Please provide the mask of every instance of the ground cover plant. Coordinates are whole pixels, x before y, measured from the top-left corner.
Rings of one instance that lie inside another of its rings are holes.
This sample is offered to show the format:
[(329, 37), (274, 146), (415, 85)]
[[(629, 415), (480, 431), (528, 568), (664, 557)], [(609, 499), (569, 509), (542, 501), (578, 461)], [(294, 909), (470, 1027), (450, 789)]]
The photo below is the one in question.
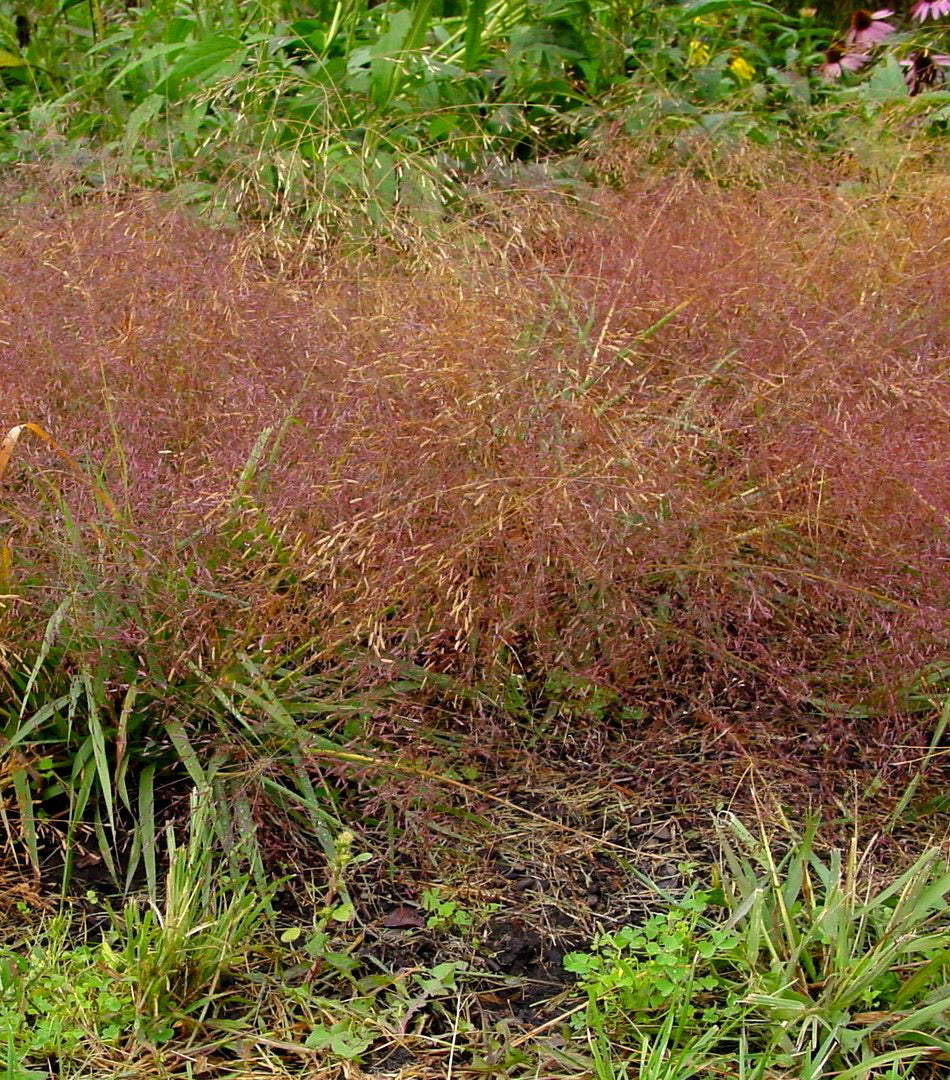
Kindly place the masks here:
[[(724, 1067), (763, 1076), (767, 1070), (788, 1070), (797, 1075), (865, 1075), (940, 1053), (946, 1031), (947, 994), (944, 971), (947, 958), (944, 897), (950, 884), (937, 851), (926, 852), (892, 884), (875, 894), (861, 876), (869, 851), (859, 852), (854, 836), (846, 853), (836, 849), (824, 860), (813, 851), (814, 826), (779, 858), (768, 836), (754, 837), (740, 822), (732, 821), (723, 844), (724, 864), (719, 884), (712, 891), (690, 891), (663, 913), (595, 939), (593, 952), (569, 954), (564, 965), (579, 973), (590, 997), (583, 1021), (609, 1048), (620, 1037), (641, 1036), (641, 1068), (658, 1043), (684, 1056), (679, 1066), (684, 1075), (714, 1059)], [(655, 1066), (668, 1071), (671, 1055), (662, 1053)]]

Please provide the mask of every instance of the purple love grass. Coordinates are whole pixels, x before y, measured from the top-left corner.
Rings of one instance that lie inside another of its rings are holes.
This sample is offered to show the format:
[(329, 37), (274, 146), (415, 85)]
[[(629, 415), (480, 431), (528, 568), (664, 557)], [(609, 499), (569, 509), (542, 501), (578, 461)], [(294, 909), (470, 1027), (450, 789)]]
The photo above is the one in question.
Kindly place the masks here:
[[(747, 186), (696, 181), (688, 173), (637, 182), (581, 211), (549, 201), (481, 194), (480, 217), (458, 248), (356, 259), (327, 255), (296, 276), (276, 272), (237, 234), (214, 231), (148, 197), (8, 200), (0, 267), (0, 387), (7, 427), (32, 419), (105, 483), (126, 514), (136, 557), (100, 542), (90, 524), (114, 539), (88, 490), (41, 445), (21, 439), (0, 493), (13, 555), (10, 590), (25, 598), (0, 610), (0, 637), (22, 656), (41, 640), (47, 615), (66, 592), (87, 615), (89, 648), (158, 648), (166, 679), (198, 662), (210, 668), (235, 639), (320, 666), (366, 655), (410, 662), (474, 683), (495, 678), (502, 661), (526, 672), (571, 671), (609, 687), (624, 701), (675, 713), (683, 701), (703, 698), (733, 705), (823, 697), (845, 702), (881, 695), (945, 650), (950, 593), (946, 522), (950, 513), (950, 425), (936, 422), (935, 406), (950, 399), (950, 277), (933, 273), (934, 238), (950, 233), (950, 200), (934, 188), (923, 200), (849, 201), (834, 170), (786, 162), (790, 177)], [(90, 547), (79, 561), (51, 492), (58, 492)], [(262, 431), (276, 429), (244, 494), (236, 487)], [(103, 629), (96, 590), (125, 613)]]

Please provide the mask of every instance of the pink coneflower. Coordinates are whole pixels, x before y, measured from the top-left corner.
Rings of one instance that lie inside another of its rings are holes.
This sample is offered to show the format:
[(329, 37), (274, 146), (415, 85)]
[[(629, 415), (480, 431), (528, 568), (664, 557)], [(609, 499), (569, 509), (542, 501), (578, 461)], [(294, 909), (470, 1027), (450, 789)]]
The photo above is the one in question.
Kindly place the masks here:
[(852, 14), (850, 27), (845, 36), (845, 45), (874, 46), (879, 44), (897, 29), (892, 24), (885, 21), (887, 17), (895, 13), (890, 9), (883, 9), (873, 12), (862, 9), (858, 9)]
[(912, 18), (922, 22), (929, 18), (938, 18), (950, 14), (950, 0), (919, 0), (919, 2), (914, 3), (910, 13)]
[(845, 71), (856, 72), (871, 59), (868, 55), (847, 51), (839, 45), (833, 45), (825, 52), (825, 63), (819, 68), (819, 72), (824, 79), (830, 81), (841, 77)]
[(950, 56), (942, 54), (933, 54), (926, 50), (919, 50), (911, 53), (906, 59), (900, 61), (901, 66), (905, 67), (905, 79), (911, 96), (915, 96), (924, 89), (945, 81), (945, 76), (943, 68), (950, 67)]

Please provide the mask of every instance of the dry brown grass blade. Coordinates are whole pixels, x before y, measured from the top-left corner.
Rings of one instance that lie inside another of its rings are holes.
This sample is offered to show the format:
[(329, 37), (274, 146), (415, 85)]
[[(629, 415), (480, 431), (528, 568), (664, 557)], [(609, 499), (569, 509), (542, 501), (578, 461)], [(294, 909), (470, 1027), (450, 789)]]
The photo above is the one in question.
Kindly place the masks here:
[(15, 447), (23, 430), (26, 425), (17, 425), (10, 430), (5, 437), (0, 445), (0, 479), (2, 479)]
[(642, 851), (598, 836), (588, 831), (556, 820), (526, 807), (519, 806), (508, 799), (436, 771), (398, 761), (389, 761), (371, 755), (322, 747), (310, 746), (308, 751), (314, 756), (418, 777), (427, 781), (446, 786), (503, 807), (516, 815), (536, 821), (558, 831), (572, 835), (591, 842), (597, 846), (619, 852), (663, 861), (667, 856)]
[(8, 592), (12, 574), (12, 548), (9, 541), (4, 541), (0, 546), (0, 601), (15, 599), (18, 597)]
[(40, 438), (56, 453), (83, 482), (90, 485), (95, 495), (115, 520), (119, 518), (119, 510), (115, 503), (102, 486), (89, 479), (75, 460), (56, 441), (44, 428), (32, 422), (25, 422), (10, 429), (0, 445), (0, 482), (3, 477), (22, 432), (28, 431)]

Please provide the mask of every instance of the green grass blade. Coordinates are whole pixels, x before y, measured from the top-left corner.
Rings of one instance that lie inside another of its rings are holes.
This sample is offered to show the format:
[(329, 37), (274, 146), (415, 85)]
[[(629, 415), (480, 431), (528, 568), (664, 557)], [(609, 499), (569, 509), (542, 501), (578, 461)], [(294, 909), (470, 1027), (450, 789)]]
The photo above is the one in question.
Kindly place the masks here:
[(887, 826), (888, 831), (892, 831), (897, 823), (901, 821), (908, 807), (914, 798), (924, 772), (928, 767), (933, 756), (940, 747), (950, 721), (950, 695), (945, 700), (932, 734), (929, 745), (919, 768), (907, 787), (903, 795), (889, 816)]
[(89, 734), (102, 798), (105, 805), (110, 826), (115, 836), (115, 822), (112, 787), (112, 780), (106, 748), (106, 742), (97, 700), (92, 680), (88, 672), (84, 672), (83, 676), (88, 714)]
[(126, 777), (129, 765), (129, 758), (126, 752), (130, 719), (133, 711), (137, 694), (137, 685), (134, 681), (128, 686), (120, 713), (115, 740), (115, 787), (118, 794), (127, 810), (132, 811), (131, 803), (127, 787)]
[(149, 765), (144, 767), (139, 778), (138, 801), (138, 813), (126, 867), (125, 890), (127, 894), (131, 891), (140, 861), (144, 861), (145, 866), (146, 886), (150, 902), (157, 903), (157, 882), (155, 852), (156, 835), (154, 813), (154, 783), (155, 765)]
[(186, 734), (183, 726), (179, 720), (171, 719), (165, 722), (165, 729), (180, 759), (184, 765), (190, 778), (199, 791), (203, 791), (209, 786), (209, 779), (199, 760), (198, 756)]
[(268, 443), (275, 430), (275, 426), (271, 425), (264, 428), (255, 442), (235, 486), (234, 495), (237, 500), (248, 496), (251, 487), (256, 477)]
[(25, 715), (30, 697), (40, 673), (48, 657), (57, 635), (60, 626), (71, 604), (71, 598), (67, 598), (61, 602), (47, 621), (41, 645), (35, 662), (29, 676), (22, 697), (20, 711), (20, 720)]
[(487, 7), (487, 0), (469, 0), (466, 11), (463, 62), (463, 66), (470, 71), (475, 69), (480, 58), (483, 32)]
[(113, 881), (118, 882), (119, 878), (113, 853), (113, 846), (106, 833), (101, 814), (97, 809), (94, 817), (93, 826), (98, 843), (99, 851)]
[(61, 710), (70, 703), (70, 695), (66, 694), (46, 703), (31, 717), (24, 723), (19, 724), (4, 744), (3, 749), (7, 754), (18, 745), (22, 743), (32, 734)]
[(38, 847), (38, 841), (33, 804), (33, 794), (30, 783), (27, 768), (19, 767), (13, 770), (11, 776), (20, 816), (20, 828), (22, 837), (27, 849), (28, 854), (35, 871), (39, 873), (40, 862)]
[[(95, 769), (85, 768), (80, 765), (78, 772), (74, 769), (74, 775), (81, 775), (82, 779), (79, 788), (70, 790), (70, 813), (65, 846), (65, 858), (61, 888), (65, 897), (71, 878), (76, 849), (76, 835), (90, 800), (90, 796), (96, 777)], [(84, 757), (88, 761), (89, 753)], [(88, 746), (83, 747), (88, 750)]]

